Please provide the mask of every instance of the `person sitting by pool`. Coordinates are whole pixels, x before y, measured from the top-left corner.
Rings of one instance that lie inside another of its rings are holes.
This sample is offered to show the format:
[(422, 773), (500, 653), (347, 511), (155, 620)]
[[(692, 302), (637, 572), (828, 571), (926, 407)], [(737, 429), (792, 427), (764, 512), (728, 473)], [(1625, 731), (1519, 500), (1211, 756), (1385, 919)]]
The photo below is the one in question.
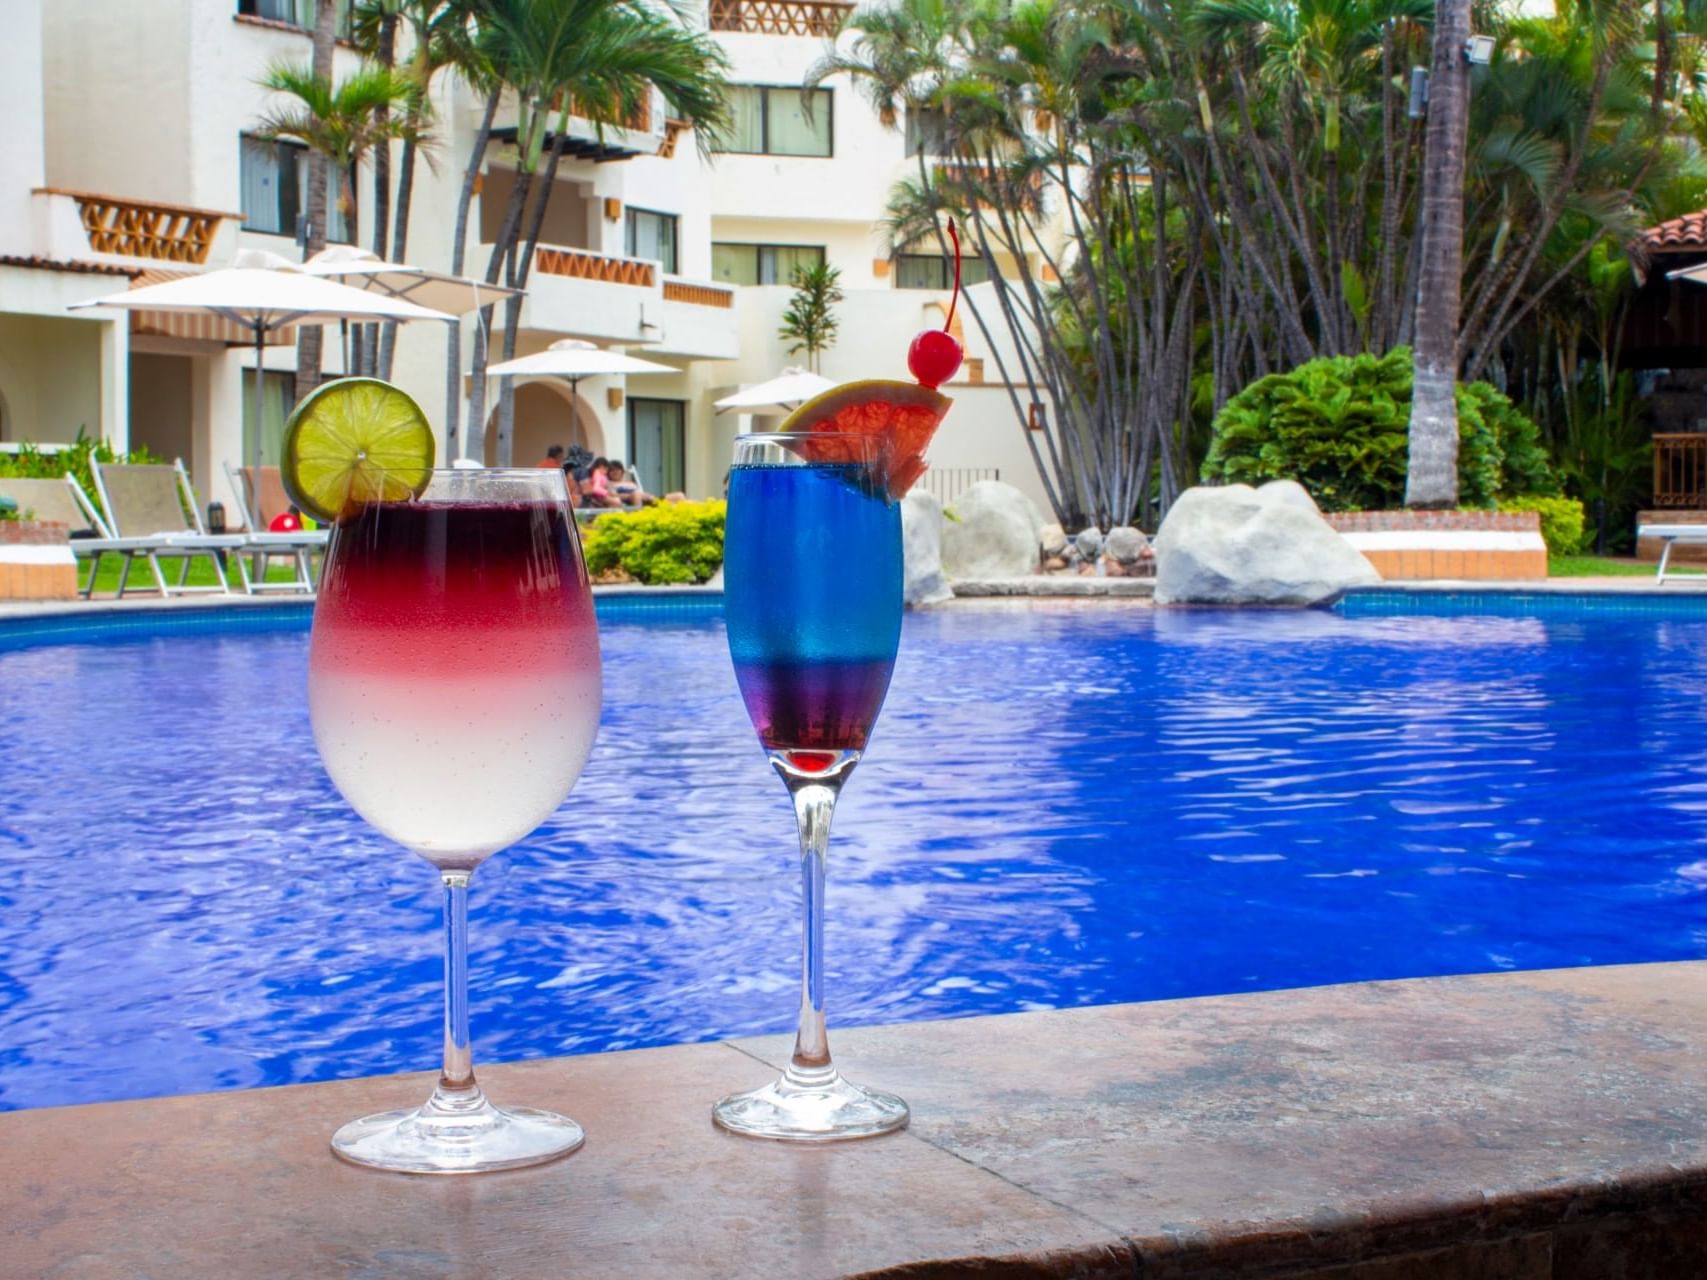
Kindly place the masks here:
[(608, 473), (608, 461), (602, 457), (595, 459), (588, 473), (588, 477), (583, 487), (583, 495), (586, 506), (603, 508), (616, 507), (623, 505), (620, 499), (611, 491)]
[(573, 509), (577, 509), (587, 505), (582, 485), (577, 475), (577, 470), (571, 463), (565, 462), (562, 467), (568, 493), (569, 506)]
[(626, 475), (625, 463), (619, 460), (609, 460), (606, 467), (610, 490), (623, 506), (636, 507), (656, 502), (655, 498), (645, 493), (641, 486)]
[(565, 452), (564, 445), (554, 444), (548, 448), (544, 459), (534, 465), (538, 468), (554, 468), (563, 466)]

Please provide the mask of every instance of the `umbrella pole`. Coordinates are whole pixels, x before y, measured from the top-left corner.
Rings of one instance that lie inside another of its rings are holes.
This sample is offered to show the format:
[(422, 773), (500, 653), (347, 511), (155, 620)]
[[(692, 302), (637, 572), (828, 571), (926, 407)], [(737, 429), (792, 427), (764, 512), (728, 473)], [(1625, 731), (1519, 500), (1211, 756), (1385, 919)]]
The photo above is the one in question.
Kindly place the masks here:
[[(259, 508), (260, 469), (263, 464), (263, 443), (264, 423), (263, 419), (264, 343), (264, 328), (258, 319), (254, 324), (256, 348), (256, 365), (252, 395), (254, 434), (252, 450), (253, 475), (255, 484), (254, 505)], [(258, 521), (260, 516), (255, 513), (254, 518)]]

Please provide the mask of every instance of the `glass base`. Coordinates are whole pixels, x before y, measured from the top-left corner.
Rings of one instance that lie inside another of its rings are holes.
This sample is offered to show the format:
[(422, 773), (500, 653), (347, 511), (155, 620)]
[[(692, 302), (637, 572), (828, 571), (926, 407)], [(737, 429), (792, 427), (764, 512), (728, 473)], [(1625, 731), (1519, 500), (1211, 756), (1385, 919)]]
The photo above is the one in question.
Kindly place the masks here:
[(762, 1088), (727, 1096), (712, 1107), (713, 1122), (728, 1131), (750, 1137), (803, 1142), (824, 1142), (854, 1140), (897, 1131), (909, 1124), (909, 1108), (899, 1096), (854, 1085), (832, 1069), (820, 1080), (800, 1080), (791, 1073)]
[(422, 1107), (374, 1114), (343, 1125), (330, 1140), (336, 1156), (355, 1164), (390, 1171), (423, 1174), (465, 1174), (517, 1168), (544, 1163), (571, 1154), (585, 1142), (580, 1124), (559, 1114), (531, 1108), (500, 1109), (489, 1102), (477, 1087), (466, 1095), (437, 1091)]

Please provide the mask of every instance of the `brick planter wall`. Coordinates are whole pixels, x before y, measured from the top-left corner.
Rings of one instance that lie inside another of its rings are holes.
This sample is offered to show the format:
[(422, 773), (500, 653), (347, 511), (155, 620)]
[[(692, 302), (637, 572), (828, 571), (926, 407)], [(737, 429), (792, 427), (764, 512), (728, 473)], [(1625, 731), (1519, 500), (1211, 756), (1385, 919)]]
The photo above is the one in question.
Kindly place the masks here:
[(0, 601), (74, 599), (77, 595), (77, 568), (68, 540), (67, 526), (61, 523), (29, 520), (0, 520)]
[(1547, 554), (1536, 512), (1508, 513), (1485, 511), (1417, 511), (1401, 510), (1326, 514), (1324, 518), (1363, 554), (1386, 579), (1474, 579), (1535, 580), (1547, 577)]

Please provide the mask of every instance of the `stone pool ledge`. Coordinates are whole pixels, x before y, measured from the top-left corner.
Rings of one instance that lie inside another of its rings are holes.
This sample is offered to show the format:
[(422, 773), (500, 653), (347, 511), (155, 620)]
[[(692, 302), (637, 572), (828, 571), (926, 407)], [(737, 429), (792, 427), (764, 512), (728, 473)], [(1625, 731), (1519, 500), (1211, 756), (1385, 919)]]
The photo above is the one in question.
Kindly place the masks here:
[(473, 1179), (411, 1179), (340, 1165), (324, 1147), (335, 1125), (363, 1111), (418, 1101), (430, 1083), (420, 1075), (0, 1115), (0, 1273), (19, 1276), (134, 1277), (880, 1277), (1275, 1278), (1325, 1280), (1600, 1280), (1604, 1277), (1701, 1277), (1707, 1266), (1707, 961), (1383, 983), (842, 1031), (835, 1040), (845, 1070), (908, 1096), (916, 1119), (907, 1133), (857, 1145), (812, 1149), (739, 1140), (712, 1128), (707, 1107), (719, 1093), (763, 1081), (788, 1048), (780, 1037), (491, 1066), (482, 1075), (498, 1098), (565, 1109), (587, 1125), (588, 1146), (558, 1165)]

